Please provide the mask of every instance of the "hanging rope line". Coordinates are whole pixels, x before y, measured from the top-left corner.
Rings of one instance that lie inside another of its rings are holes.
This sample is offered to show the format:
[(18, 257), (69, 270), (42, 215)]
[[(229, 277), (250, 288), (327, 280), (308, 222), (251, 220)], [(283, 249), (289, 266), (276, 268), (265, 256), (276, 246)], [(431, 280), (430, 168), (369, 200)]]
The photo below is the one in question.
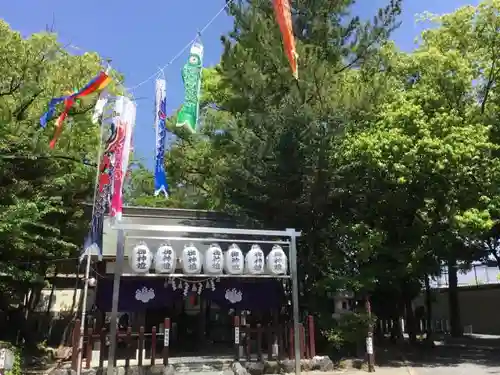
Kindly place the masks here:
[(157, 77), (159, 73), (163, 72), (165, 69), (175, 62), (178, 58), (182, 56), (182, 55), (193, 43), (197, 41), (200, 37), (213, 23), (226, 9), (232, 2), (234, 0), (228, 0), (225, 4), (210, 20), (203, 28), (198, 31), (196, 37), (194, 38), (188, 43), (169, 61), (164, 65), (160, 67), (156, 72), (152, 74), (147, 78), (138, 84), (131, 87), (125, 89), (128, 91), (133, 91)]
[[(183, 277), (173, 276), (170, 274), (162, 274), (162, 275), (157, 278), (162, 278), (170, 280), (171, 279), (176, 279), (189, 284), (196, 284), (200, 283), (204, 284), (208, 281), (215, 279), (219, 279), (218, 278), (217, 274), (210, 277), (190, 280), (188, 279)], [(100, 273), (93, 267), (91, 267), (92, 270), (97, 277), (103, 279), (111, 279), (115, 278), (113, 274), (106, 274), (104, 275)], [(181, 289), (183, 288), (178, 288)]]
[[(131, 94), (131, 92), (137, 89), (160, 75), (164, 75), (164, 70), (176, 61), (185, 52), (189, 49), (192, 44), (199, 40), (201, 36), (215, 21), (232, 3), (235, 0), (225, 0), (224, 6), (220, 8), (218, 12), (209, 20), (205, 26), (197, 31), (196, 36), (188, 43), (173, 57), (166, 63), (162, 66), (159, 66), (157, 71), (139, 83), (135, 85), (130, 87), (126, 87), (120, 82), (115, 82), (120, 86), (124, 88), (124, 90)], [(79, 47), (72, 44), (69, 44), (65, 47), (80, 51), (83, 51), (83, 49)]]

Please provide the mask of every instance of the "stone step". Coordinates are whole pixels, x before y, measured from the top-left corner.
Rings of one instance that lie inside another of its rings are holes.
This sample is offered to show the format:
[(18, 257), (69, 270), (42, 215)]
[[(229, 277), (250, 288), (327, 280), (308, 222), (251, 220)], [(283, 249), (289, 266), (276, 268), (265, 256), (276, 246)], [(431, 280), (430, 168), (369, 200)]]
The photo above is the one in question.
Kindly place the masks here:
[(206, 374), (211, 373), (219, 375), (226, 370), (230, 369), (231, 362), (227, 361), (213, 361), (209, 362), (190, 362), (176, 363), (172, 364), (175, 369), (176, 373), (202, 373)]

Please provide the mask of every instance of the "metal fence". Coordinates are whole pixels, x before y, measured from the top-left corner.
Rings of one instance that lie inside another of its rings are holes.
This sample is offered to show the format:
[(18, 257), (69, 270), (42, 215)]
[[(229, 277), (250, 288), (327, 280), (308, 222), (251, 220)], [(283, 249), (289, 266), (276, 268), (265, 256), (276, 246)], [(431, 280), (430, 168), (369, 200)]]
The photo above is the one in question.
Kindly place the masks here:
[[(458, 286), (475, 286), (491, 284), (500, 284), (500, 271), (498, 267), (489, 265), (477, 264), (472, 266), (470, 270), (464, 271), (459, 271), (458, 276)], [(448, 273), (447, 268), (443, 268), (442, 271), (441, 276), (435, 279), (431, 279), (430, 284), (432, 288), (446, 288), (449, 286), (448, 279)]]

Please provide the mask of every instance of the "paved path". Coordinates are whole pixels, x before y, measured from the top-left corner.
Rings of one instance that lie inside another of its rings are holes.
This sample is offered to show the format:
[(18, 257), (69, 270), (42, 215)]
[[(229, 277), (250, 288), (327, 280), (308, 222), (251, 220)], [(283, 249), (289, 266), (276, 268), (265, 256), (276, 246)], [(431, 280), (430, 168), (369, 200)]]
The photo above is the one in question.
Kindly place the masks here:
[(376, 375), (500, 375), (500, 348), (442, 347), (438, 347), (424, 352), (407, 355), (405, 362), (397, 361), (391, 362), (386, 360), (378, 370)]
[(468, 363), (464, 363), (459, 365), (453, 366), (443, 366), (443, 365), (436, 367), (421, 367), (413, 369), (413, 375), (468, 375), (483, 375), (500, 374), (500, 366), (490, 367), (492, 366), (485, 366), (478, 364)]

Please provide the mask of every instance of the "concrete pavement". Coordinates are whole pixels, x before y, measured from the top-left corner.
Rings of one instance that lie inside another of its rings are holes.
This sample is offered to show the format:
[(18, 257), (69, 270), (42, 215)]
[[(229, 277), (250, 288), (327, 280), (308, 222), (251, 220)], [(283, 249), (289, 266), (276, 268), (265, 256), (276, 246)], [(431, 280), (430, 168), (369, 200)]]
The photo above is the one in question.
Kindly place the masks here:
[(500, 347), (488, 345), (464, 345), (456, 346), (440, 345), (434, 348), (429, 348), (421, 350), (417, 350), (398, 356), (399, 358), (391, 360), (390, 357), (381, 356), (377, 371), (377, 375), (464, 375), (500, 375)]

